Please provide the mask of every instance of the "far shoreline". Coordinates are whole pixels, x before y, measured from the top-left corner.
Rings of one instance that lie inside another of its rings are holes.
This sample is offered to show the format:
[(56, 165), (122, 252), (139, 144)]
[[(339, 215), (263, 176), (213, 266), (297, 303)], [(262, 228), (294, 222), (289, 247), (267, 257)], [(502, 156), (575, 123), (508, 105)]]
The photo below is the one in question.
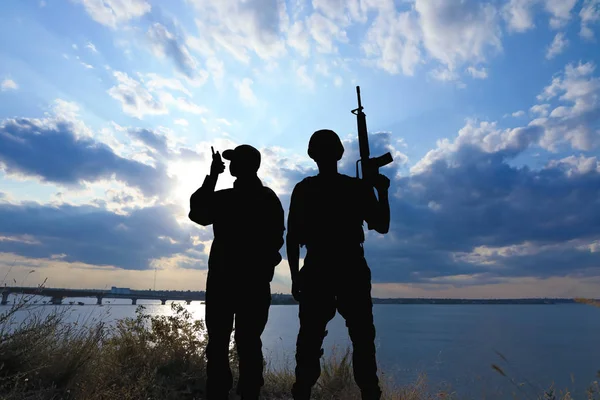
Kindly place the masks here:
[[(510, 299), (473, 299), (431, 298), (372, 298), (373, 305), (546, 305), (569, 304), (600, 303), (600, 299), (592, 300), (594, 299), (562, 298), (532, 298)], [(298, 305), (291, 295), (283, 294), (274, 294), (270, 305)], [(37, 301), (28, 303), (38, 306), (51, 305), (76, 306), (98, 306), (98, 304), (90, 303), (84, 303), (64, 302), (61, 304), (53, 304), (50, 302), (41, 302)], [(100, 306), (129, 306), (133, 304), (123, 304), (106, 302)], [(160, 305), (160, 303), (146, 302), (137, 305)], [(191, 302), (197, 304), (204, 304), (204, 300), (200, 300)], [(177, 302), (181, 300), (168, 301), (167, 305), (174, 301)], [(5, 306), (12, 306), (10, 302)]]

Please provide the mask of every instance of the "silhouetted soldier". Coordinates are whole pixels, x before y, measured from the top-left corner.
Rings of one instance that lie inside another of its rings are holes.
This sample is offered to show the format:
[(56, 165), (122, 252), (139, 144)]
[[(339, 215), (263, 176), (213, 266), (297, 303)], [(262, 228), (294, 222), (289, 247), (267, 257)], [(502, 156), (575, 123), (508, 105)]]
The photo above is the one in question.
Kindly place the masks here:
[[(362, 399), (379, 399), (381, 395), (377, 373), (375, 350), (375, 328), (373, 323), (371, 289), (371, 273), (364, 257), (363, 246), (364, 238), (363, 221), (368, 222), (368, 228), (386, 234), (389, 228), (390, 215), (388, 198), (389, 178), (379, 174), (375, 183), (379, 196), (377, 200), (373, 189), (362, 180), (338, 173), (337, 164), (345, 151), (337, 134), (330, 130), (320, 130), (313, 134), (309, 143), (308, 154), (317, 163), (319, 172), (318, 176), (307, 177), (295, 186), (291, 199), (286, 240), (287, 253), (292, 279), (292, 293), (299, 302), (300, 330), (297, 339), (295, 381), (292, 391), (295, 400), (309, 399), (312, 387), (320, 376), (320, 358), (323, 354), (321, 347), (325, 336), (327, 323), (335, 316), (336, 310), (344, 317), (353, 346), (353, 366), (355, 380), (361, 391)], [(303, 244), (307, 249), (303, 267), (299, 272), (299, 260), (300, 248)]]
[(224, 165), (218, 152), (214, 153), (210, 174), (206, 177), (202, 186), (191, 196), (189, 219), (204, 226), (213, 224), (214, 238), (210, 252), (206, 294), (206, 324), (208, 333), (207, 360), (207, 396), (209, 400), (227, 399), (233, 383), (229, 362), (229, 346), (231, 334), (235, 318), (235, 339), (239, 362), (240, 375), (237, 390), (244, 400), (257, 400), (263, 383), (263, 361), (261, 335), (267, 322), (271, 298), (270, 285), (276, 265), (282, 260), (279, 251), (283, 244), (284, 214), (280, 201), (274, 192), (263, 185), (257, 174), (261, 159), (259, 151), (248, 145), (241, 145), (232, 150), (225, 150), (223, 158), (230, 160), (230, 174), (236, 178), (232, 189), (214, 191), (218, 175), (224, 171)]

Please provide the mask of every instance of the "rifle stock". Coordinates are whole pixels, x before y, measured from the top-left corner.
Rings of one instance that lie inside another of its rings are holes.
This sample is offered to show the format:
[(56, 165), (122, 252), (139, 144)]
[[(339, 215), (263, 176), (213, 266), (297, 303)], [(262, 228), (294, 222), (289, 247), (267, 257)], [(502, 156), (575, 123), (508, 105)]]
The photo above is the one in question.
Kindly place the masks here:
[(350, 112), (357, 116), (357, 123), (359, 146), (360, 159), (356, 162), (356, 173), (359, 178), (359, 174), (358, 163), (361, 165), (362, 179), (366, 179), (369, 183), (373, 183), (374, 179), (379, 173), (380, 168), (394, 161), (390, 151), (382, 155), (371, 159), (370, 154), (366, 121), (366, 116), (363, 111), (363, 107), (361, 102), (360, 89), (359, 85), (356, 88), (358, 103), (358, 107)]

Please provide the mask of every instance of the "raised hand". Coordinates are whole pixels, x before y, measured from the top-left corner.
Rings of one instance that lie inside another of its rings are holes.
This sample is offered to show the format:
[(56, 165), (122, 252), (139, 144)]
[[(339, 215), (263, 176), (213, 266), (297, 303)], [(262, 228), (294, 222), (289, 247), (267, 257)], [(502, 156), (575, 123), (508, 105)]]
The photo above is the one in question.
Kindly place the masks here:
[(221, 158), (221, 156), (219, 152), (218, 151), (215, 153), (214, 149), (211, 145), (212, 157), (212, 161), (211, 165), (210, 174), (212, 176), (217, 176), (222, 173), (225, 169), (225, 165)]
[(378, 192), (386, 191), (389, 189), (390, 185), (390, 179), (386, 177), (386, 176), (382, 174), (378, 174), (375, 178), (373, 184), (375, 188), (376, 188)]

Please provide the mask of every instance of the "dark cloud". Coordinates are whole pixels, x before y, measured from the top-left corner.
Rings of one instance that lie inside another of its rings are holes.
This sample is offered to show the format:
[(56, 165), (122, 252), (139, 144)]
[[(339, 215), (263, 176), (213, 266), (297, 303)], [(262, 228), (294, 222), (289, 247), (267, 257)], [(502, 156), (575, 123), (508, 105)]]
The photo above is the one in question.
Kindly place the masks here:
[[(538, 170), (509, 166), (501, 153), (486, 153), (475, 147), (465, 147), (453, 154), (452, 161), (438, 160), (427, 171), (396, 180), (396, 194), (391, 203), (392, 211), (391, 237), (383, 238), (372, 253), (375, 264), (374, 276), (383, 281), (405, 280), (413, 274), (414, 280), (436, 276), (483, 273), (493, 277), (529, 276), (540, 277), (563, 276), (588, 271), (600, 276), (600, 252), (591, 253), (589, 249), (568, 245), (571, 240), (590, 244), (599, 238), (600, 214), (600, 173), (594, 170), (584, 174), (570, 174), (562, 168), (554, 167)], [(478, 257), (467, 262), (460, 254), (477, 252), (477, 247), (502, 248), (515, 245), (524, 246), (519, 251), (532, 254), (505, 253)]]
[[(131, 210), (128, 215), (116, 214), (101, 207), (63, 205), (54, 207), (31, 203), (18, 204), (0, 203), (0, 235), (17, 238), (27, 234), (31, 241), (0, 241), (0, 252), (11, 252), (24, 256), (36, 258), (45, 258), (57, 254), (66, 254), (62, 260), (72, 262), (76, 261), (96, 265), (111, 265), (127, 269), (147, 269), (151, 260), (168, 257), (183, 253), (190, 249), (203, 251), (203, 244), (193, 245), (191, 235), (196, 229), (181, 227), (173, 216), (181, 211), (172, 206), (157, 206)], [(206, 265), (206, 260), (199, 258), (196, 265)]]
[(20, 118), (3, 120), (0, 124), (0, 161), (7, 172), (37, 177), (44, 181), (67, 185), (79, 185), (83, 183), (112, 178), (138, 188), (147, 196), (159, 195), (168, 191), (171, 183), (164, 166), (153, 167), (136, 161), (123, 158), (115, 154), (109, 146), (86, 137), (77, 137), (73, 123), (67, 121), (46, 119), (42, 120)]
[[(372, 157), (390, 151), (396, 155), (396, 162), (380, 171), (392, 179), (390, 203), (392, 218), (390, 233), (386, 236), (370, 231), (365, 245), (367, 258), (372, 269), (374, 282), (425, 282), (458, 275), (475, 275), (474, 280), (446, 281), (457, 286), (478, 283), (495, 283), (510, 277), (548, 277), (573, 275), (600, 276), (600, 251), (593, 252), (586, 245), (600, 239), (600, 169), (590, 168), (591, 162), (582, 173), (571, 163), (555, 163), (542, 169), (519, 168), (508, 164), (529, 146), (529, 142), (540, 134), (536, 127), (513, 133), (506, 145), (487, 151), (466, 141), (433, 161), (419, 172), (395, 178), (402, 164), (403, 157), (391, 142), (392, 136), (386, 133), (370, 135)], [(355, 177), (355, 161), (358, 157), (358, 140), (344, 141), (346, 150), (339, 171)], [(305, 176), (315, 174), (308, 170), (282, 170), (291, 187)], [(281, 197), (287, 210), (289, 195)]]
[(128, 130), (129, 135), (133, 138), (141, 142), (151, 150), (150, 156), (158, 160), (166, 160), (171, 159), (181, 161), (199, 161), (203, 159), (203, 156), (192, 150), (187, 148), (181, 147), (176, 151), (170, 150), (167, 137), (162, 133), (151, 129), (141, 128)]
[[(382, 170), (392, 181), (390, 201), (392, 215), (391, 232), (382, 236), (370, 230), (365, 247), (367, 258), (372, 269), (374, 282), (409, 282), (422, 283), (441, 282), (457, 286), (501, 282), (509, 278), (531, 277), (600, 276), (600, 165), (595, 158), (573, 157), (551, 163), (541, 170), (515, 166), (510, 163), (531, 145), (539, 132), (534, 127), (499, 137), (493, 146), (480, 146), (469, 135), (463, 135), (460, 141), (440, 149), (421, 160), (420, 167), (409, 174), (400, 175), (404, 159), (388, 133), (370, 135), (372, 155), (377, 156), (391, 150), (397, 161)], [(33, 203), (18, 205), (0, 203), (0, 235), (17, 238), (27, 235), (33, 239), (25, 241), (13, 240), (0, 242), (0, 249), (31, 257), (48, 257), (53, 254), (66, 254), (66, 260), (101, 265), (114, 265), (126, 268), (147, 268), (149, 260), (197, 251), (192, 244), (191, 231), (175, 223), (173, 208), (160, 206), (134, 210), (127, 215), (117, 215), (101, 207), (64, 205), (56, 208)], [(164, 190), (162, 186), (155, 190), (160, 171), (148, 166), (116, 156), (107, 146), (75, 136), (69, 123), (42, 124), (38, 120), (5, 120), (0, 131), (0, 158), (8, 170), (42, 177), (46, 180), (70, 184), (113, 176), (149, 192)], [(265, 164), (265, 181), (274, 180), (288, 193), (280, 196), (286, 213), (289, 206), (289, 195), (294, 185), (306, 176), (316, 174), (315, 166), (301, 167), (272, 150), (262, 150), (265, 159), (278, 161)], [(180, 149), (177, 154), (169, 149), (164, 134), (151, 130), (133, 130), (129, 133), (159, 154), (195, 159), (200, 156), (188, 149)], [(340, 171), (354, 177), (358, 149), (356, 140), (347, 140)], [(203, 241), (213, 239), (210, 230), (193, 228)], [(192, 259), (182, 259), (183, 267), (198, 265)], [(118, 202), (127, 201), (125, 192), (112, 199)], [(455, 279), (456, 275), (474, 276), (474, 279)]]
[(134, 138), (140, 141), (150, 148), (157, 152), (162, 156), (166, 156), (169, 154), (169, 150), (166, 136), (149, 129), (139, 128), (141, 129), (131, 129), (127, 132)]

